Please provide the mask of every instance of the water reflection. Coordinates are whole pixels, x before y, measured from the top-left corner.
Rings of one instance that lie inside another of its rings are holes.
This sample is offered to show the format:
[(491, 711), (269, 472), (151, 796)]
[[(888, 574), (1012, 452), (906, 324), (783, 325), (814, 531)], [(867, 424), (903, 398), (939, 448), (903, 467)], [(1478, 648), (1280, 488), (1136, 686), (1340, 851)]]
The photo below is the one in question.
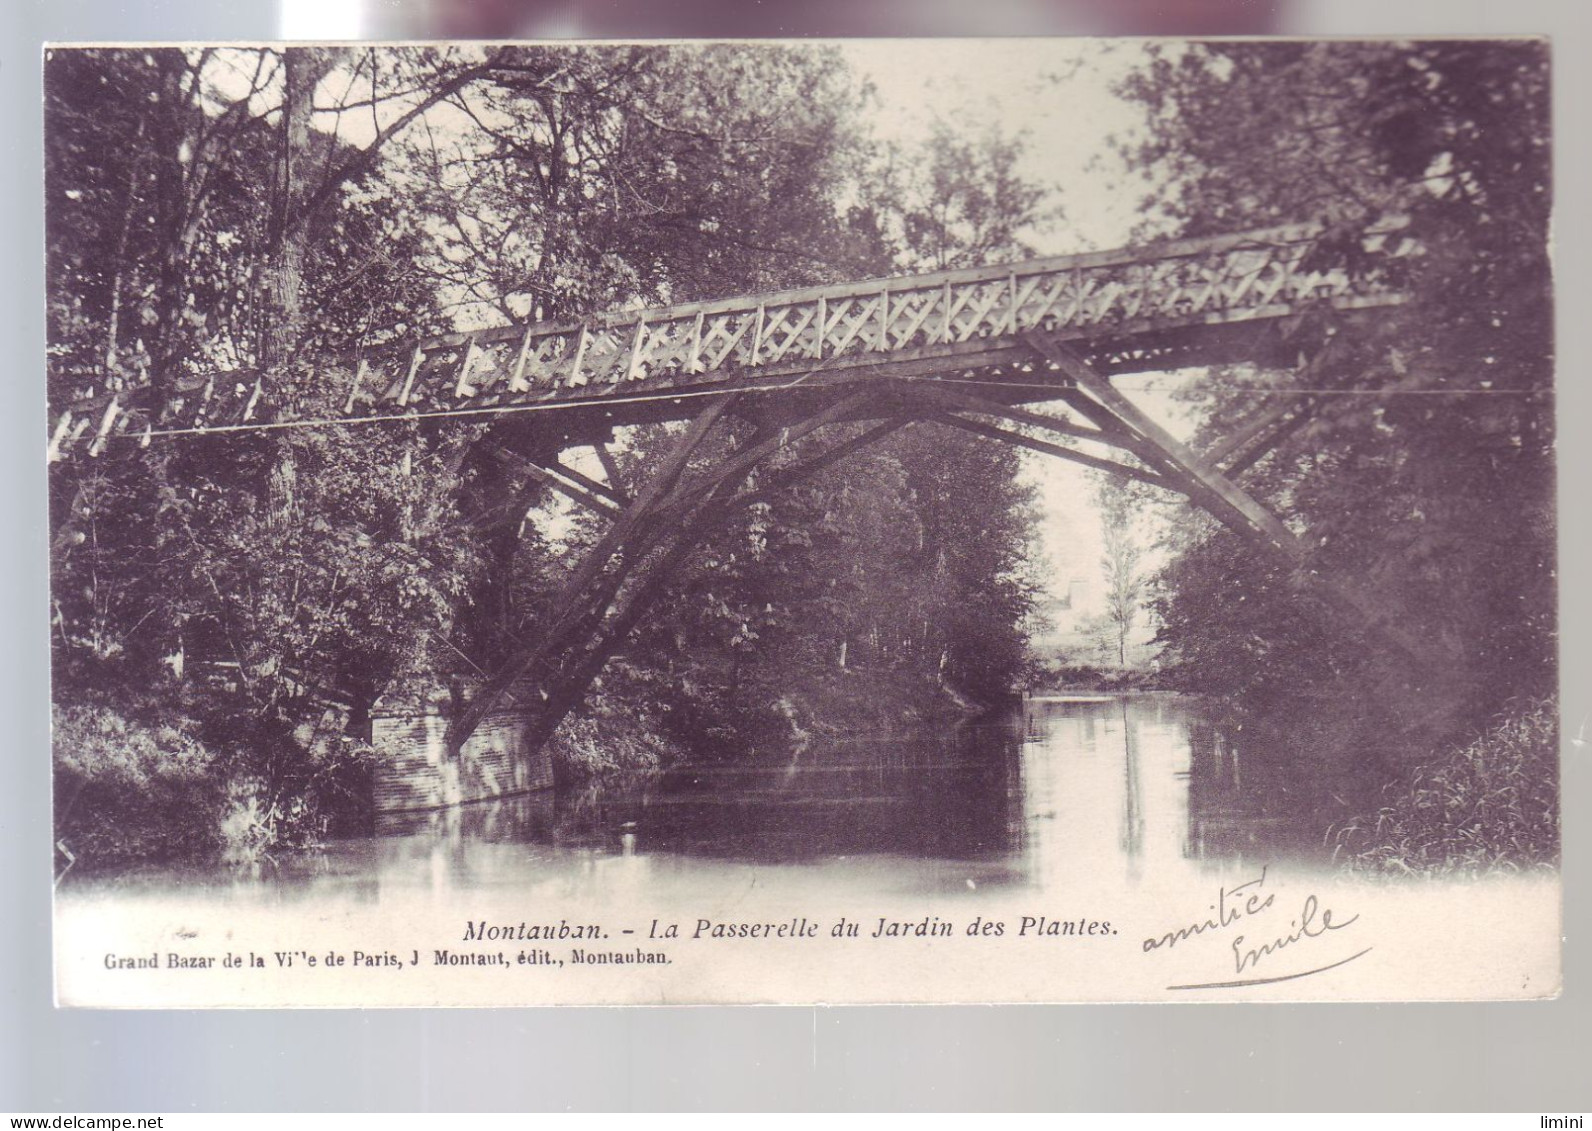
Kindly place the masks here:
[(1323, 852), (1312, 824), (1289, 816), (1301, 806), (1296, 794), (1308, 787), (1309, 775), (1277, 756), (1286, 746), (1265, 740), (1258, 728), (1226, 720), (1217, 723), (1201, 712), (1190, 712), (1186, 722), (1192, 754), (1188, 801), (1188, 853), (1196, 858), (1237, 859), (1284, 854), (1297, 857)]
[(1081, 869), (1112, 873), (1125, 884), (1209, 865), (1218, 869), (1284, 857), (1303, 863), (1320, 854), (1305, 824), (1286, 818), (1286, 769), (1261, 760), (1251, 767), (1241, 753), (1240, 730), (1212, 722), (1200, 704), (1181, 696), (1049, 696), (1024, 702), (1022, 724), (1027, 822), (1021, 862), (1029, 880), (1045, 888), (1065, 883)]
[(423, 893), (499, 891), (567, 895), (701, 889), (782, 869), (780, 882), (806, 884), (833, 895), (885, 890), (939, 891), (998, 886), (1067, 891), (1084, 881), (1126, 884), (1174, 878), (1173, 873), (1230, 866), (1293, 849), (1276, 798), (1287, 781), (1232, 728), (1218, 725), (1193, 701), (1173, 696), (1041, 696), (983, 719), (932, 731), (815, 745), (784, 761), (697, 762), (630, 786), (556, 797), (547, 793), (441, 811), (383, 815), (371, 836), (340, 841), (313, 851), (281, 854), (248, 873), (150, 870), (117, 878), (116, 883), (207, 888), (241, 898), (292, 901), (313, 892), (359, 903), (373, 901), (395, 888)]
[(1020, 831), (1020, 791), (1013, 789), (1018, 751), (1005, 718), (935, 734), (849, 742), (809, 751), (803, 766), (689, 766), (668, 774), (649, 791), (636, 816), (641, 843), (653, 850), (778, 862), (872, 853), (973, 860), (1003, 856), (1014, 850)]

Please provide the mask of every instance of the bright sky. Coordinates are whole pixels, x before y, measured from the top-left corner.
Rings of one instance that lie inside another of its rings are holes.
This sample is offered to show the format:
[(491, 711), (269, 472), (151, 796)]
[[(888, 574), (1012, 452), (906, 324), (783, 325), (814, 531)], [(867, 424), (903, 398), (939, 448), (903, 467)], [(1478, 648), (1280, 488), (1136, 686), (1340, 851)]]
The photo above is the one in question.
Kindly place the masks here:
[[(905, 142), (925, 138), (935, 117), (979, 129), (996, 122), (1006, 133), (1021, 133), (1027, 142), (1026, 176), (1050, 189), (1063, 211), (1062, 223), (1033, 235), (1041, 254), (1061, 254), (1127, 245), (1143, 216), (1138, 207), (1149, 186), (1124, 166), (1112, 148), (1112, 137), (1131, 137), (1142, 127), (1140, 113), (1110, 90), (1143, 56), (1134, 43), (1024, 38), (979, 40), (871, 40), (846, 42), (841, 49), (852, 65), (875, 89), (878, 101), (875, 117), (879, 136)], [(1041, 571), (1057, 597), (1065, 593), (1070, 578), (1088, 579), (1098, 594), (1102, 550), (1098, 517), (1091, 504), (1092, 472), (1043, 454), (1025, 453), (1025, 476), (1038, 490), (1042, 516), (1041, 547), (1049, 568)], [(1121, 377), (1116, 384), (1173, 432), (1186, 437), (1195, 422), (1154, 389), (1176, 383), (1163, 375)]]
[(1134, 135), (1142, 120), (1134, 108), (1111, 94), (1111, 88), (1141, 57), (1139, 47), (1119, 42), (1033, 39), (993, 39), (985, 40), (862, 40), (843, 43), (842, 53), (878, 94), (877, 127), (881, 138), (923, 139), (935, 118), (977, 129), (992, 124), (1027, 141), (1026, 175), (1052, 190), (1065, 215), (1063, 224), (1035, 234), (1041, 254), (1059, 254), (1125, 245), (1139, 218), (1135, 206), (1144, 187), (1111, 152), (1111, 137)]

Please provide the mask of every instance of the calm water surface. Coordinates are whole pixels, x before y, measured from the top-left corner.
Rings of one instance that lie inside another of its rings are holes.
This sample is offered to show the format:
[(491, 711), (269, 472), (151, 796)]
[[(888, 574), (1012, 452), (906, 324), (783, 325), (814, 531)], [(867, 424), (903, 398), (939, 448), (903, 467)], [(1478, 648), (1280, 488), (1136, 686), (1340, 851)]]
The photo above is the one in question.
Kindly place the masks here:
[(682, 899), (740, 884), (825, 896), (925, 895), (992, 888), (1058, 892), (1086, 879), (1090, 886), (1158, 884), (1286, 857), (1303, 864), (1322, 854), (1318, 844), (1297, 843), (1290, 823), (1278, 816), (1278, 782), (1264, 751), (1244, 750), (1208, 721), (1198, 702), (1174, 696), (1042, 697), (962, 725), (886, 734), (810, 748), (781, 763), (686, 765), (640, 786), (577, 797), (539, 795), (445, 811), (382, 816), (373, 835), (277, 856), (253, 869), (146, 869), (120, 875), (70, 876), (64, 886), (79, 892), (194, 893), (258, 904), (322, 900), (379, 902), (385, 894), (537, 894), (560, 898), (623, 898), (629, 891)]

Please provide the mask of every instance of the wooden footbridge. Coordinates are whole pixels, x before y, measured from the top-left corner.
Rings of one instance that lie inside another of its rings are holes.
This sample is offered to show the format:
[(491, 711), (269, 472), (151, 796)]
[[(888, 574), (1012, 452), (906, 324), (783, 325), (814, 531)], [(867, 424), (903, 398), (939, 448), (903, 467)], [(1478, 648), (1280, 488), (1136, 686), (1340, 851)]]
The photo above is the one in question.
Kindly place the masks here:
[[(1352, 233), (1297, 226), (971, 269), (847, 283), (445, 336), (339, 368), (336, 417), (312, 421), (274, 412), (268, 383), (252, 375), (222, 374), (190, 381), (163, 404), (149, 404), (150, 388), (91, 389), (53, 421), (50, 458), (179, 435), (434, 418), (491, 419), (489, 437), (534, 489), (554, 488), (611, 521), (606, 533), (569, 578), (553, 617), (503, 668), (482, 682), (447, 722), (446, 746), (455, 756), (512, 689), (530, 681), (541, 693), (524, 741), (533, 750), (550, 736), (704, 532), (742, 508), (915, 421), (933, 421), (1180, 492), (1258, 546), (1308, 567), (1308, 549), (1295, 533), (1235, 480), (1312, 411), (1308, 395), (1276, 400), (1206, 453), (1196, 452), (1167, 433), (1111, 384), (1114, 375), (1245, 360), (1285, 367), (1316, 364), (1343, 320), (1403, 302), (1404, 260), (1417, 251), (1394, 219)], [(690, 422), (642, 485), (625, 483), (606, 446), (615, 427), (662, 421)], [(716, 460), (704, 461), (704, 440), (729, 415), (753, 422), (751, 437)], [(606, 475), (598, 480), (560, 462), (562, 450), (592, 445)], [(1351, 588), (1322, 582), (1328, 596), (1375, 623), (1374, 606)], [(1379, 631), (1410, 652), (1422, 647), (1383, 624)], [(796, 461), (772, 459), (809, 435)]]

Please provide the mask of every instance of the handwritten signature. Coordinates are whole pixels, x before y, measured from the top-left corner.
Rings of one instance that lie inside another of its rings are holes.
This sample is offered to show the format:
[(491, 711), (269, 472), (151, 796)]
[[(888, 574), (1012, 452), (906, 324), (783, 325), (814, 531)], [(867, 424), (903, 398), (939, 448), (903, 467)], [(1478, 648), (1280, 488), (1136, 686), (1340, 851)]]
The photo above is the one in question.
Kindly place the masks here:
[(1233, 975), (1250, 975), (1232, 980), (1170, 986), (1174, 990), (1232, 988), (1292, 980), (1326, 972), (1369, 953), (1370, 947), (1337, 961), (1285, 974), (1270, 975), (1273, 964), (1267, 961), (1265, 970), (1258, 969), (1264, 962), (1287, 948), (1322, 938), (1352, 926), (1360, 917), (1357, 913), (1344, 920), (1332, 908), (1324, 907), (1316, 894), (1307, 894), (1297, 915), (1289, 919), (1286, 931), (1277, 931), (1259, 920), (1276, 905), (1278, 893), (1267, 888), (1268, 868), (1263, 867), (1260, 876), (1231, 887), (1223, 885), (1208, 910), (1212, 913), (1201, 920), (1143, 939), (1142, 950), (1146, 953), (1175, 947), (1210, 933), (1223, 933), (1242, 921), (1256, 919), (1255, 927), (1245, 927), (1249, 934), (1235, 933), (1227, 943), (1234, 964)]

